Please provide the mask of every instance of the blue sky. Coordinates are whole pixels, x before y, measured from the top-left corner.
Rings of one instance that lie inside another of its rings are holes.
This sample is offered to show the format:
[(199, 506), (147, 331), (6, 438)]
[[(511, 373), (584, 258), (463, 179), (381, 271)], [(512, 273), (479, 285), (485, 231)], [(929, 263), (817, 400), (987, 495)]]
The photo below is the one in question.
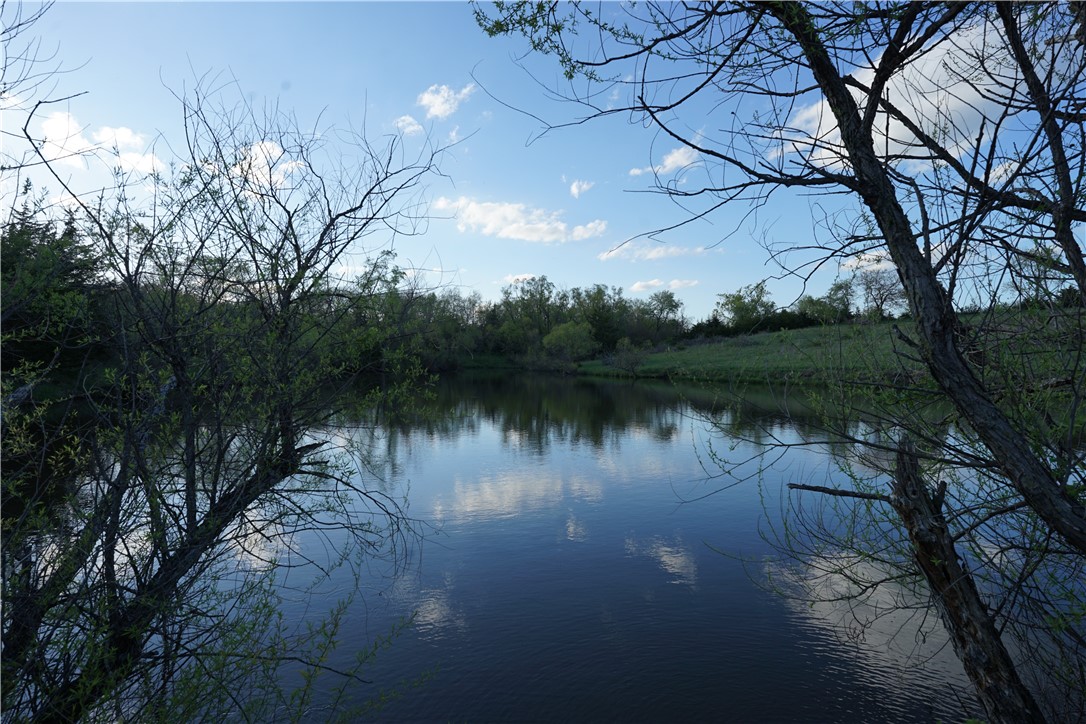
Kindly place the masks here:
[[(68, 71), (55, 79), (49, 97), (87, 91), (40, 114), (38, 131), (72, 149), (116, 144), (131, 168), (167, 163), (183, 144), (181, 103), (175, 98), (208, 72), (225, 82), (234, 79), (246, 99), (257, 106), (274, 99), (306, 125), (364, 128), (370, 138), (401, 132), (407, 144), (453, 144), (440, 160), (440, 172), (428, 184), (429, 220), (424, 235), (395, 239), (399, 264), (416, 272), (424, 286), (455, 286), (493, 300), (513, 278), (543, 274), (562, 289), (604, 283), (638, 299), (660, 289), (674, 289), (692, 320), (709, 315), (718, 294), (779, 274), (763, 244), (809, 241), (811, 222), (808, 198), (782, 196), (752, 217), (741, 203), (654, 240), (637, 236), (685, 219), (688, 213), (664, 196), (652, 194), (653, 170), (667, 180), (707, 172), (698, 156), (641, 124), (618, 115), (540, 135), (543, 120), (558, 123), (577, 117), (577, 108), (549, 97), (544, 87), (563, 83), (556, 60), (525, 56), (527, 44), (520, 38), (488, 38), (476, 25), (469, 5), (457, 3), (59, 3), (34, 28), (44, 53)], [(76, 189), (102, 184), (101, 167), (74, 161), (62, 167)], [(769, 282), (776, 303), (791, 303), (804, 289), (796, 279)], [(822, 294), (837, 272), (835, 265), (815, 277), (808, 292)], [(3, 123), (7, 132), (23, 122), (10, 108)]]

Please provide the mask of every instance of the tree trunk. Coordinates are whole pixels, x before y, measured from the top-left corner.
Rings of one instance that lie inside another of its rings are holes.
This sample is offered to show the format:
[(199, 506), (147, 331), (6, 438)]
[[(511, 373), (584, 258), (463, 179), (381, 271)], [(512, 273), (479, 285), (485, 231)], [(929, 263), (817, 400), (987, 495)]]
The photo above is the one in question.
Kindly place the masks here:
[(905, 525), (917, 564), (928, 584), (944, 625), (950, 634), (954, 648), (968, 675), (990, 722), (1020, 723), (1046, 721), (1032, 695), (1021, 680), (971, 576), (958, 558), (951, 535), (941, 512), (941, 501), (933, 501), (920, 476), (917, 456), (907, 438), (898, 448), (891, 503)]

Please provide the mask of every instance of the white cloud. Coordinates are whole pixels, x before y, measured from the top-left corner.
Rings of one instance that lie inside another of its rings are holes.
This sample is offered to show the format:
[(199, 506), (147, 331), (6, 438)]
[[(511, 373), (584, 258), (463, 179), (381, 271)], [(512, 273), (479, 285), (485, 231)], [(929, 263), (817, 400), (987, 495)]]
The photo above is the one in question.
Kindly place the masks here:
[[(659, 279), (654, 279), (647, 281), (639, 281), (630, 286), (630, 291), (637, 293), (644, 292), (660, 288), (665, 286), (665, 282)], [(667, 289), (676, 290), (692, 287), (699, 284), (699, 280), (686, 280), (674, 279), (666, 283)]]
[(570, 194), (575, 198), (579, 198), (581, 194), (589, 190), (595, 185), (594, 182), (588, 181), (574, 180), (570, 187)]
[(569, 229), (568, 225), (560, 219), (560, 213), (542, 210), (515, 203), (482, 202), (466, 197), (451, 199), (442, 196), (434, 202), (434, 210), (452, 212), (457, 220), (457, 228), (461, 231), (478, 231), (487, 236), (535, 242), (552, 243), (587, 239), (604, 234), (607, 227), (606, 221), (596, 220)]
[(889, 252), (885, 250), (876, 250), (868, 253), (862, 253), (845, 260), (840, 266), (845, 269), (859, 271), (871, 271), (885, 269), (893, 269), (894, 265), (889, 255)]
[(629, 175), (636, 176), (649, 173), (659, 174), (669, 174), (687, 167), (697, 162), (699, 154), (693, 149), (686, 146), (680, 146), (667, 153), (660, 165), (630, 169)]
[(76, 118), (68, 112), (58, 111), (49, 114), (41, 123), (40, 129), (45, 142), (42, 146), (42, 152), (46, 159), (68, 167), (83, 170), (86, 166), (82, 155), (94, 150), (94, 144), (84, 136), (82, 128)]
[(75, 116), (67, 112), (55, 112), (50, 114), (41, 122), (40, 131), (45, 141), (42, 147), (42, 152), (48, 160), (62, 166), (80, 170), (87, 170), (87, 156), (98, 151), (106, 151), (109, 155), (102, 160), (120, 167), (124, 171), (147, 173), (162, 169), (164, 165), (147, 146), (146, 136), (126, 127), (113, 127), (103, 126), (90, 133), (90, 139), (85, 134), (83, 128)]
[(476, 88), (475, 83), (470, 83), (458, 91), (454, 91), (446, 85), (432, 85), (417, 97), (417, 104), (426, 108), (428, 118), (434, 118), (445, 119), (452, 115), (458, 109), (459, 105), (470, 97)]
[(575, 226), (572, 231), (570, 239), (574, 240), (582, 240), (603, 235), (606, 231), (607, 225), (606, 221), (597, 219), (592, 221), (587, 224)]
[(232, 171), (237, 176), (246, 178), (249, 183), (273, 189), (280, 188), (293, 171), (304, 166), (302, 162), (290, 159), (288, 155), (280, 145), (274, 141), (263, 140), (252, 144), (242, 149), (242, 158)]
[(74, 196), (65, 191), (56, 195), (50, 196), (47, 202), (49, 206), (54, 206), (74, 211), (79, 211), (82, 207), (79, 200)]
[(157, 158), (153, 152), (133, 152), (121, 152), (117, 158), (120, 167), (125, 171), (133, 171), (140, 174), (149, 174), (161, 170), (165, 168), (165, 164)]
[(92, 133), (93, 141), (110, 149), (115, 148), (120, 150), (129, 149), (142, 150), (146, 145), (146, 137), (126, 127), (108, 127), (104, 126)]
[(505, 276), (502, 280), (508, 284), (514, 284), (536, 278), (536, 274), (525, 273), (516, 275), (510, 274)]
[(116, 160), (123, 171), (132, 171), (142, 174), (148, 174), (162, 169), (166, 166), (155, 155), (152, 150), (147, 150), (147, 140), (145, 136), (126, 127), (111, 127), (105, 126), (91, 133), (93, 140), (110, 151), (117, 150)]
[(457, 143), (460, 139), (460, 127), (461, 126), (457, 125), (448, 133), (447, 138), (450, 143)]
[(2, 92), (0, 95), (0, 111), (11, 110), (26, 110), (30, 104), (27, 100), (17, 94)]
[(399, 131), (405, 136), (413, 136), (423, 133), (424, 129), (411, 115), (403, 115), (395, 120), (394, 124)]
[(650, 245), (642, 245), (627, 243), (596, 255), (598, 259), (606, 262), (613, 259), (627, 259), (633, 261), (650, 261), (681, 256), (700, 255), (706, 252), (705, 247), (685, 247), (660, 244)]
[(664, 286), (664, 282), (659, 279), (654, 279), (647, 281), (639, 281), (634, 283), (630, 288), (631, 291), (637, 293), (644, 292)]
[[(994, 25), (978, 24), (967, 28), (933, 46), (892, 77), (883, 91), (883, 98), (905, 112), (923, 129), (938, 128), (939, 143), (956, 156), (966, 151), (976, 142), (978, 133), (987, 118), (984, 143), (991, 141), (992, 122), (1004, 108), (998, 99), (1003, 91), (994, 85), (1016, 76), (1008, 54), (993, 53), (991, 49), (1000, 41)], [(789, 153), (797, 153), (826, 168), (837, 168), (843, 165), (841, 138), (834, 115), (824, 99), (797, 109), (778, 138), (779, 144), (768, 156), (775, 159)], [(923, 158), (914, 135), (904, 124), (880, 111), (872, 125), (877, 148), (889, 154), (905, 154), (901, 170), (914, 174), (924, 172), (932, 162)], [(874, 57), (871, 66), (858, 68), (850, 73), (860, 84), (871, 86), (880, 57)], [(852, 87), (851, 92), (862, 108), (867, 99), (859, 89)], [(985, 58), (983, 74), (975, 73), (981, 57)]]

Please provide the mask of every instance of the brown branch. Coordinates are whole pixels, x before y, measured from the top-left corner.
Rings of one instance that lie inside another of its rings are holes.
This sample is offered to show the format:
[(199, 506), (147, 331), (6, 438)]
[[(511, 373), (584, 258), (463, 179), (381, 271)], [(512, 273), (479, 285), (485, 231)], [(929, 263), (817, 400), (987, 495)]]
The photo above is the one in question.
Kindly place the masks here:
[(813, 492), (839, 497), (845, 497), (889, 503), (892, 501), (889, 496), (881, 494), (844, 490), (833, 488), (793, 483), (788, 483), (787, 488), (794, 490), (801, 490)]

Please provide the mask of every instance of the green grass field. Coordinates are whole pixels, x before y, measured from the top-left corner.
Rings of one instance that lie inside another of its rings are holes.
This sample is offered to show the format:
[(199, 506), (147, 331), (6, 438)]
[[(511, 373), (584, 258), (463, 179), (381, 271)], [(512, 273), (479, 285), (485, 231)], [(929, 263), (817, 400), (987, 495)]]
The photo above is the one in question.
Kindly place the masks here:
[[(818, 384), (833, 380), (884, 381), (920, 372), (921, 365), (897, 353), (911, 351), (894, 334), (894, 322), (868, 325), (856, 324), (808, 328), (733, 337), (704, 344), (676, 345), (665, 351), (647, 354), (637, 371), (637, 377), (720, 382), (788, 382)], [(628, 374), (600, 360), (580, 364), (578, 372), (585, 375), (622, 376)], [(902, 332), (908, 335), (912, 333), (912, 323), (898, 323)]]

